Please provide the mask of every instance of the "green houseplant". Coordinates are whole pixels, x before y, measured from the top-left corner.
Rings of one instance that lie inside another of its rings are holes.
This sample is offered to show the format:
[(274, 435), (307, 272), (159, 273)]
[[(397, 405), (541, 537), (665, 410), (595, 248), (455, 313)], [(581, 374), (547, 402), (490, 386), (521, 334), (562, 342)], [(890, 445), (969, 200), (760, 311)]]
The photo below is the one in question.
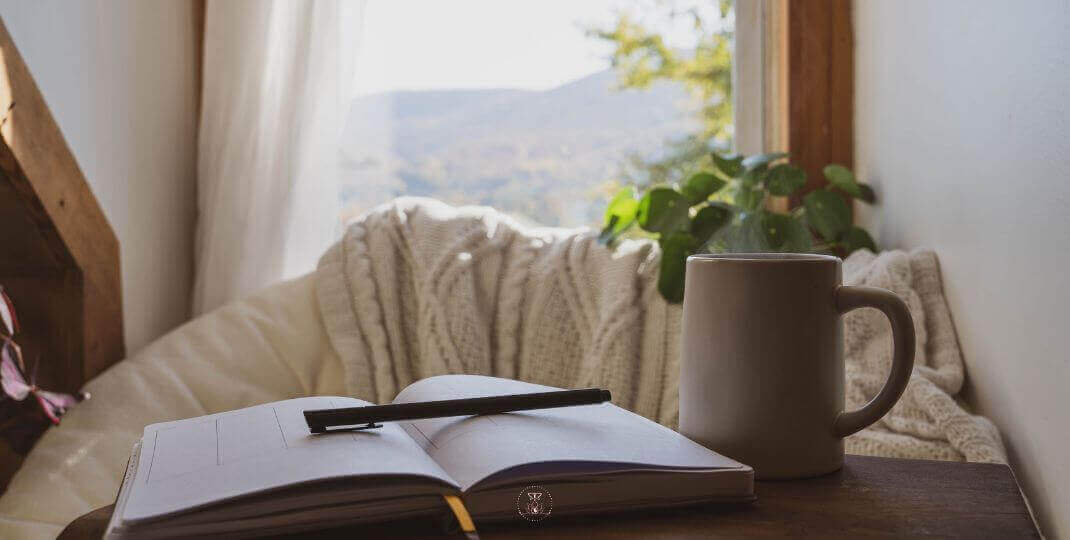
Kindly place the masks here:
[(842, 165), (830, 164), (822, 171), (828, 182), (826, 186), (806, 193), (798, 206), (782, 213), (770, 209), (770, 197), (791, 197), (808, 183), (805, 171), (789, 163), (786, 153), (767, 153), (747, 157), (715, 153), (711, 155), (713, 167), (692, 174), (679, 184), (652, 186), (640, 192), (633, 187), (622, 188), (609, 200), (599, 241), (610, 246), (635, 226), (657, 240), (662, 251), (657, 290), (668, 302), (679, 303), (683, 298), (686, 256), (700, 252), (807, 252), (830, 253), (844, 256), (862, 247), (876, 252), (876, 245), (867, 231), (852, 224), (849, 196), (873, 204), (876, 196), (868, 185), (857, 182), (852, 172)]

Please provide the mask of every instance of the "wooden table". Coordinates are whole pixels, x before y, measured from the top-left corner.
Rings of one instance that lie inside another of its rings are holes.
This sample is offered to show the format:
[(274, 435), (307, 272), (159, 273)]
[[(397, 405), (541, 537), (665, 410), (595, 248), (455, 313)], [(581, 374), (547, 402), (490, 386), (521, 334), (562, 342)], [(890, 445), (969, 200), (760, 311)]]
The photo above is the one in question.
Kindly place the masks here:
[[(541, 522), (479, 527), (481, 538), (571, 538), (589, 540), (604, 538), (638, 538), (651, 539), (797, 535), (831, 537), (887, 536), (914, 537), (926, 535), (980, 538), (1039, 537), (1010, 469), (1005, 465), (957, 463), (854, 456), (847, 456), (845, 467), (836, 473), (808, 480), (757, 482), (757, 503), (744, 505), (700, 506), (661, 512), (636, 512), (584, 518), (549, 518)], [(329, 538), (374, 538), (386, 536), (442, 537), (441, 529), (432, 523), (408, 523), (332, 531), (321, 536)], [(111, 512), (110, 505), (79, 518), (60, 535), (60, 540), (100, 538)]]

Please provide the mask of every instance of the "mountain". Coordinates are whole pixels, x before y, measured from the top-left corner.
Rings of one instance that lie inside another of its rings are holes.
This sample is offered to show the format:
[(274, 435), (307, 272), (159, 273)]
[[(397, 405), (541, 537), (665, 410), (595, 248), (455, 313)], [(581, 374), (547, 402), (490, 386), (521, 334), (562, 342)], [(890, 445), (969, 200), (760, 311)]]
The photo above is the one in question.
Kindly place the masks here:
[(342, 199), (356, 213), (400, 194), (433, 196), (450, 202), (491, 205), (525, 219), (548, 225), (588, 225), (600, 215), (600, 185), (613, 178), (623, 160), (635, 152), (648, 158), (658, 153), (667, 139), (681, 136), (698, 128), (696, 107), (681, 87), (666, 84), (656, 85), (645, 91), (615, 91), (616, 75), (606, 70), (544, 92), (506, 89), (390, 92), (358, 98), (352, 104), (344, 133), (343, 162), (346, 175)]

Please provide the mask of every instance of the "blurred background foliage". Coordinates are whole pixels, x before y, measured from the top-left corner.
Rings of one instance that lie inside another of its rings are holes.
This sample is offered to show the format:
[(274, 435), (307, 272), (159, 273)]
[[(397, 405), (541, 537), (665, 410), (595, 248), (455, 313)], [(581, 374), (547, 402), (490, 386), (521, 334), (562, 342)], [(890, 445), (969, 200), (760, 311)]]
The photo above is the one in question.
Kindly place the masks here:
[[(634, 153), (622, 165), (620, 183), (644, 186), (682, 181), (695, 171), (711, 166), (710, 151), (727, 151), (732, 145), (733, 121), (731, 92), (734, 16), (731, 0), (720, 0), (717, 11), (703, 10), (683, 2), (663, 0), (654, 2), (644, 10), (642, 21), (628, 13), (619, 13), (614, 27), (588, 29), (589, 36), (611, 43), (613, 50), (610, 59), (612, 67), (617, 72), (619, 89), (644, 90), (661, 81), (679, 83), (699, 105), (700, 129), (682, 138), (667, 141), (665, 152), (653, 160)], [(688, 21), (696, 36), (694, 47), (686, 50), (670, 47), (666, 39), (657, 29), (670, 26), (682, 18)]]

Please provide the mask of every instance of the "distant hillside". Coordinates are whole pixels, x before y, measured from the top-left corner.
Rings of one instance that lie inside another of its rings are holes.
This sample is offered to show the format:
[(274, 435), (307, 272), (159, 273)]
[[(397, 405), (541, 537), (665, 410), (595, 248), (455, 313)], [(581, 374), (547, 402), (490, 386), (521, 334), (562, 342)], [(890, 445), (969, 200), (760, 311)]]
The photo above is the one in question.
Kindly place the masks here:
[(359, 211), (401, 194), (431, 196), (452, 202), (492, 205), (522, 217), (550, 225), (577, 225), (590, 223), (600, 212), (600, 202), (595, 200), (597, 186), (614, 176), (623, 158), (634, 151), (649, 156), (657, 154), (666, 140), (695, 130), (697, 116), (689, 99), (679, 87), (662, 85), (643, 91), (614, 91), (615, 74), (607, 70), (547, 91), (497, 90), (407, 91), (367, 96), (354, 101), (347, 124), (343, 154), (347, 176), (343, 195), (345, 202)]

